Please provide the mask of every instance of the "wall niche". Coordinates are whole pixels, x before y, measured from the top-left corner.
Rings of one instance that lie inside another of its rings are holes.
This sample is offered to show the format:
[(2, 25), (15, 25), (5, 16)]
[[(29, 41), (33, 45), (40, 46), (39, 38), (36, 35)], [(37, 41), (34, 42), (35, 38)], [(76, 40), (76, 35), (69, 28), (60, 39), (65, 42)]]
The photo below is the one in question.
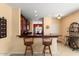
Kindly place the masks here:
[(4, 38), (7, 37), (7, 21), (4, 17), (0, 17), (0, 38)]

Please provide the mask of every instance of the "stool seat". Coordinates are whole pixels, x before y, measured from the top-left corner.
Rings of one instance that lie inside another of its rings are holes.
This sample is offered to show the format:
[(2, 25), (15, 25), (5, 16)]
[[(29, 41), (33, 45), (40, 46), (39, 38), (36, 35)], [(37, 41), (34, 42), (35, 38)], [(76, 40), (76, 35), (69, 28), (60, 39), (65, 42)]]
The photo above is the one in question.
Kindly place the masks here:
[(53, 43), (49, 42), (43, 42), (43, 45), (48, 46), (49, 46)]
[(29, 46), (33, 44), (33, 42), (25, 42), (25, 44), (23, 45)]

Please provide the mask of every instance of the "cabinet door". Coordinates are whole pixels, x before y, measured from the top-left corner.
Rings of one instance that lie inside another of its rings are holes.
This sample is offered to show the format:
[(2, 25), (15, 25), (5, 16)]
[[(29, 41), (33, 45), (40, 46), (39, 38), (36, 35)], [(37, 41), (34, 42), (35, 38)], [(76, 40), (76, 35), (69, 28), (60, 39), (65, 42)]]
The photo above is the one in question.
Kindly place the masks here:
[(21, 16), (21, 35), (26, 34), (27, 34), (30, 29), (30, 22), (23, 16)]
[(21, 35), (25, 33), (24, 32), (28, 31), (27, 30), (26, 25), (26, 19), (25, 21), (24, 17), (21, 16)]

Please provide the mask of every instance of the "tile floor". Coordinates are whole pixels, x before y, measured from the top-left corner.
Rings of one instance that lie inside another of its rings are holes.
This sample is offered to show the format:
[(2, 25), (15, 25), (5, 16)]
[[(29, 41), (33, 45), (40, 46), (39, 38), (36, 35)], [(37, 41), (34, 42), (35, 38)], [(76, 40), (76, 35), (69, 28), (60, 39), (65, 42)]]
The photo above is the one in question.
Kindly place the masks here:
[(64, 45), (60, 43), (58, 43), (58, 55), (61, 56), (79, 56), (79, 49), (77, 50), (72, 51), (74, 50), (70, 48), (69, 47)]
[[(79, 56), (79, 48), (78, 50), (74, 50), (74, 51), (70, 48), (69, 47), (64, 45), (60, 43), (56, 44), (58, 45), (57, 51), (58, 49), (58, 51), (56, 55), (52, 55), (55, 56)], [(33, 57), (34, 56), (43, 56), (43, 54), (41, 53), (34, 53)], [(23, 54), (13, 54), (10, 56), (23, 56)], [(46, 56), (50, 56), (47, 52)], [(28, 55), (26, 56), (31, 56), (28, 52)]]

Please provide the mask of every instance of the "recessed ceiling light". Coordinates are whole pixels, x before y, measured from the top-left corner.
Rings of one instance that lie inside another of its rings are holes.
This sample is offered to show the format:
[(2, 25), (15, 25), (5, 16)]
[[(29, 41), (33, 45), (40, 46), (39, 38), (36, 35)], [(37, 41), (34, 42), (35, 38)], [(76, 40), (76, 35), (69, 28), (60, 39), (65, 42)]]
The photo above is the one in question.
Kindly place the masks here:
[(34, 13), (37, 13), (37, 10), (34, 10)]
[(37, 15), (36, 13), (35, 17), (39, 16)]

